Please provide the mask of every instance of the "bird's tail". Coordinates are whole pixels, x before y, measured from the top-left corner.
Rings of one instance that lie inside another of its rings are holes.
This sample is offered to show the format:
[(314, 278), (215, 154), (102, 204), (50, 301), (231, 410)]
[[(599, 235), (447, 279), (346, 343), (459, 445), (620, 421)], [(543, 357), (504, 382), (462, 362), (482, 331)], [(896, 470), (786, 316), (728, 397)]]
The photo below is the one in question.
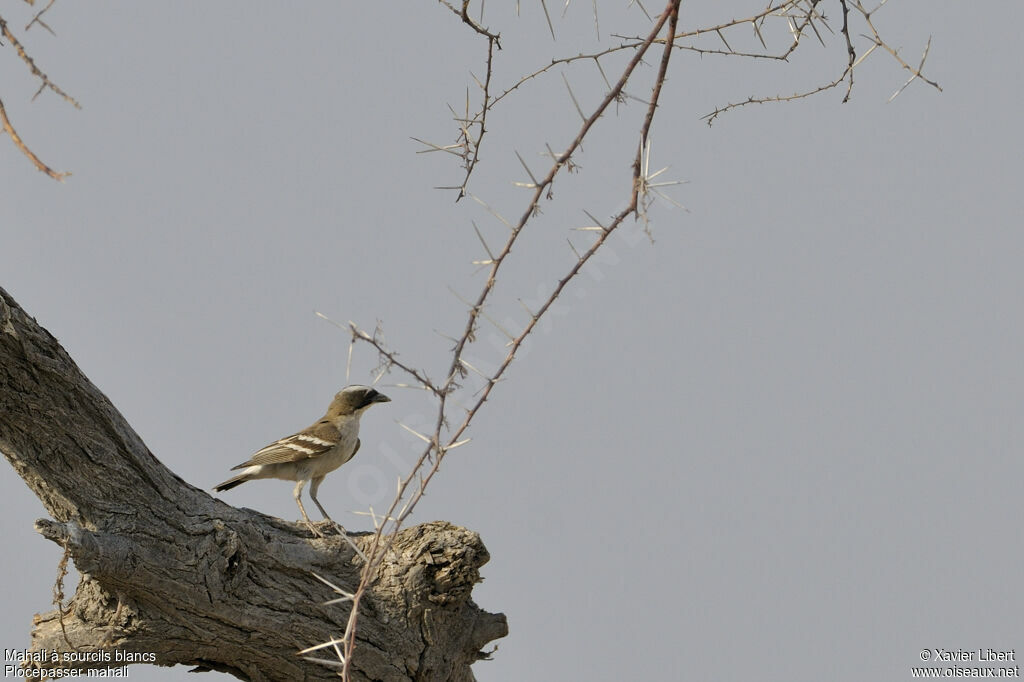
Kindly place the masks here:
[(226, 481), (214, 486), (213, 490), (219, 492), (229, 490), (245, 482), (250, 479), (244, 474), (240, 474)]

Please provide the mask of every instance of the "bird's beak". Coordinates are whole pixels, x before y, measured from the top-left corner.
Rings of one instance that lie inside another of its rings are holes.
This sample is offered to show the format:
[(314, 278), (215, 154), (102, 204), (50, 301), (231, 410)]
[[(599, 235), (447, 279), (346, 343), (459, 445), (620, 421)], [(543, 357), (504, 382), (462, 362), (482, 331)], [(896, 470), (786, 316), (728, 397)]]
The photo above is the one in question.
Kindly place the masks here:
[(385, 395), (378, 392), (371, 400), (372, 403), (380, 403), (389, 402), (392, 400)]

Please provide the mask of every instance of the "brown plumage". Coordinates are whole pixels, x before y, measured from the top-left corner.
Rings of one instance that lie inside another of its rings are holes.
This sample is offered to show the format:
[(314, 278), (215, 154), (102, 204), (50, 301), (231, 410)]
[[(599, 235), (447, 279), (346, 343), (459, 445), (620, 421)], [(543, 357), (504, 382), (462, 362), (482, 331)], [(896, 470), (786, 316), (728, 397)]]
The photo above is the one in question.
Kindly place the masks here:
[(249, 460), (232, 468), (243, 472), (213, 487), (217, 491), (225, 491), (251, 480), (270, 478), (297, 481), (294, 497), (304, 520), (314, 533), (320, 534), (312, 524), (302, 504), (301, 493), (306, 481), (310, 481), (310, 496), (327, 521), (331, 519), (316, 497), (318, 489), (325, 476), (351, 459), (361, 446), (358, 436), (360, 416), (373, 404), (391, 401), (388, 397), (367, 386), (352, 385), (336, 394), (325, 415), (309, 427), (272, 443), (253, 454)]

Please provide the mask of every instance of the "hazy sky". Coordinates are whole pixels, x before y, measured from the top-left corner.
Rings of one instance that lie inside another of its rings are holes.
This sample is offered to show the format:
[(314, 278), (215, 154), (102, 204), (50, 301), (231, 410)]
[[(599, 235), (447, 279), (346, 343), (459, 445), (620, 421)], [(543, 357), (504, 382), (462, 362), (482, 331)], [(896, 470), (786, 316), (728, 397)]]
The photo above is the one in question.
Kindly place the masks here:
[[(445, 519), (479, 532), (492, 556), (473, 595), (483, 609), (507, 613), (510, 631), (492, 660), (473, 666), (479, 680), (904, 680), (926, 649), (1024, 649), (1020, 486), (1024, 471), (1022, 268), (1020, 3), (918, 2), (892, 0), (874, 15), (875, 24), (915, 66), (931, 35), (926, 72), (944, 91), (916, 82), (887, 104), (909, 75), (879, 49), (861, 65), (850, 103), (835, 89), (808, 101), (741, 108), (708, 127), (699, 117), (727, 102), (812, 88), (841, 72), (846, 45), (825, 30), (826, 48), (810, 39), (788, 64), (677, 54), (652, 134), (654, 159), (685, 211), (666, 203), (652, 210), (654, 244), (631, 224), (571, 287), (474, 424), (472, 444), (451, 453), (413, 520)], [(348, 336), (313, 313), (382, 330), (404, 359), (440, 379), (466, 315), (458, 296), (474, 297), (486, 277), (471, 261), (485, 258), (472, 225), (496, 244), (506, 228), (479, 204), (433, 188), (461, 181), (457, 158), (420, 152), (414, 137), (448, 145), (457, 133), (448, 104), (461, 113), (487, 46), (440, 3), (58, 3), (46, 16), (57, 37), (36, 28), (23, 34), (31, 9), (11, 2), (2, 11), (47, 74), (84, 104), (78, 112), (49, 92), (30, 102), (36, 86), (8, 44), (0, 52), (0, 95), (21, 136), (53, 167), (75, 173), (62, 184), (46, 178), (0, 136), (0, 285), (58, 339), (167, 466), (196, 486), (210, 488), (253, 451), (317, 418), (345, 379)], [(642, 104), (633, 98), (606, 115), (522, 243), (490, 315), (517, 330), (526, 319), (516, 300), (536, 301), (553, 286), (590, 235), (572, 230), (624, 207)], [(563, 149), (580, 123), (560, 73), (587, 110), (605, 93), (591, 61), (538, 77), (495, 109), (472, 191), (501, 214), (517, 219), (528, 200), (516, 151), (539, 173), (546, 144)], [(487, 3), (487, 23), (504, 37), (493, 79), (498, 92), (540, 66), (647, 30), (648, 20), (626, 1), (602, 4), (598, 41), (590, 2), (552, 8), (556, 41), (536, 3)], [(364, 417), (361, 453), (321, 487), (320, 502), (352, 530), (370, 527), (354, 510), (383, 507), (420, 448), (398, 424), (424, 425), (430, 408), (422, 394), (390, 386), (406, 378), (392, 374), (378, 384), (394, 400)], [(32, 614), (49, 610), (60, 550), (31, 530), (45, 510), (9, 466), (1, 477), (7, 596), (0, 640), (5, 648), (27, 647)], [(288, 482), (259, 481), (220, 495), (229, 503), (292, 519), (298, 516)], [(760, 10), (760, 2), (685, 4), (680, 26), (712, 24)], [(469, 356), (484, 366), (501, 360), (500, 334), (487, 326)], [(377, 358), (358, 346), (350, 382), (370, 383)], [(183, 680), (185, 670), (135, 666), (132, 680)], [(783, 49), (789, 37), (783, 20), (765, 29), (770, 48)], [(746, 27), (728, 37), (736, 47), (755, 47)], [(631, 94), (644, 99), (655, 58)], [(825, 11), (838, 31), (839, 4), (827, 1)], [(609, 79), (623, 60), (605, 63)]]

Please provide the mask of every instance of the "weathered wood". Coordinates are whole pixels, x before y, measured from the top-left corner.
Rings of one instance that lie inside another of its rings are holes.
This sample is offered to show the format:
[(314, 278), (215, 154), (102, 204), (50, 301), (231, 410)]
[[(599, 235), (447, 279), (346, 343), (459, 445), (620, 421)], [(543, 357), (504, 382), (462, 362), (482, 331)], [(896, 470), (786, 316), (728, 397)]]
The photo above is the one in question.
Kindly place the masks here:
[[(0, 288), (0, 449), (55, 519), (36, 521), (37, 531), (66, 548), (83, 577), (68, 608), (35, 617), (30, 651), (63, 653), (76, 658), (58, 667), (84, 669), (113, 667), (139, 662), (226, 671), (247, 680), (302, 680), (337, 679), (335, 670), (295, 655), (297, 651), (342, 634), (348, 617), (348, 603), (322, 605), (338, 596), (313, 573), (346, 590), (356, 586), (363, 560), (337, 534), (318, 539), (304, 526), (228, 505), (182, 480), (158, 461), (107, 398), (81, 372), (59, 343)], [(470, 667), (487, 643), (508, 634), (505, 616), (482, 611), (470, 597), (488, 553), (477, 534), (442, 521), (402, 530), (361, 607), (353, 680), (473, 680)], [(54, 667), (46, 660), (26, 663), (32, 668)], [(334, 652), (327, 648), (312, 655), (329, 660)], [(357, 547), (369, 539), (366, 534), (351, 536)]]

